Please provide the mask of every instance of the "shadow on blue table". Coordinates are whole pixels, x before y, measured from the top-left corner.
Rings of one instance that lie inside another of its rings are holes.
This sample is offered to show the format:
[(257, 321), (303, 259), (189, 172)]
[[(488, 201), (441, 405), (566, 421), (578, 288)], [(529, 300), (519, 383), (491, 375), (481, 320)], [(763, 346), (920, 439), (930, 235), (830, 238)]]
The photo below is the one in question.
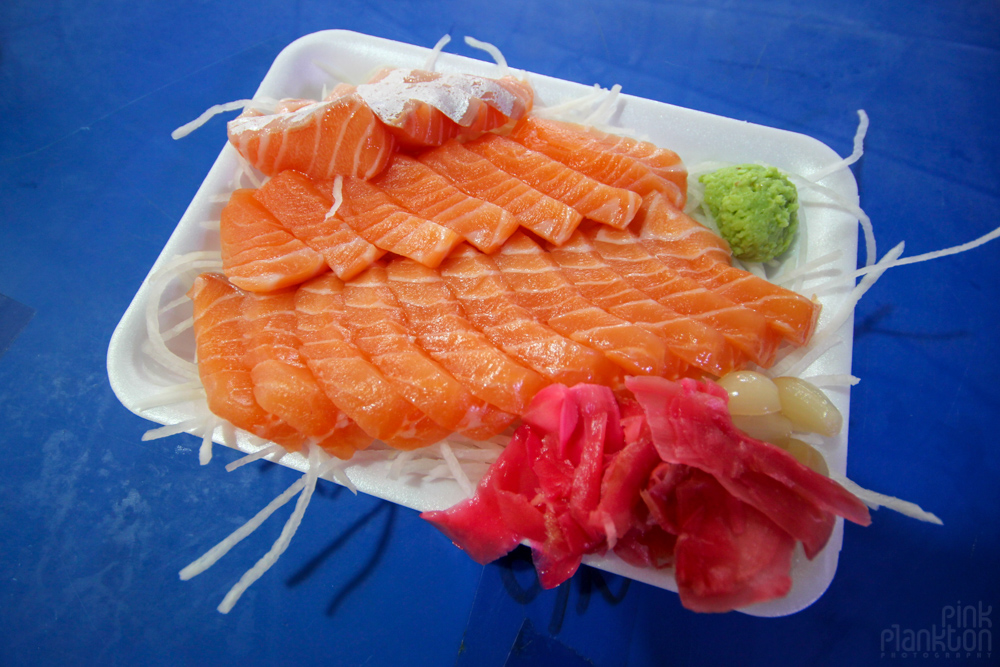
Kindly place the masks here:
[(532, 566), (530, 550), (521, 546), (512, 553), (485, 567), (456, 663), (457, 667), (488, 665), (519, 667), (530, 665), (625, 665), (637, 604), (636, 596), (628, 596), (630, 581), (626, 578), (606, 573), (584, 566), (568, 581), (553, 590), (543, 590)]
[[(377, 568), (382, 559), (392, 534), (399, 506), (386, 502), (381, 502), (342, 532), (327, 546), (313, 557), (285, 582), (288, 587), (296, 587), (306, 582), (319, 567), (348, 543), (354, 535), (382, 514), (386, 515), (381, 533), (371, 556), (364, 564), (335, 594), (326, 608), (325, 614), (329, 617), (335, 615), (338, 609), (348, 596), (365, 582)], [(329, 491), (322, 491), (335, 497), (344, 491), (343, 487), (338, 486)], [(321, 493), (319, 486), (316, 493)]]

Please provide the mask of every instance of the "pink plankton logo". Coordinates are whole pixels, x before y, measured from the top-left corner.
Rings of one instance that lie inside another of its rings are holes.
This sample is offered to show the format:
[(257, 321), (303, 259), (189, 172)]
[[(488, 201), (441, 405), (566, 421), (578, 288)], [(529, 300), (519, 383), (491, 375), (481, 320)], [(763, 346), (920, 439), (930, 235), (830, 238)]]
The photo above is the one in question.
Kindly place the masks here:
[(963, 605), (960, 601), (953, 605), (944, 606), (941, 610), (940, 623), (919, 629), (903, 628), (896, 623), (881, 631), (880, 642), (881, 657), (887, 659), (943, 658), (948, 659), (991, 659), (993, 655), (992, 636), (992, 605), (986, 606), (980, 601), (975, 605), (969, 604)]

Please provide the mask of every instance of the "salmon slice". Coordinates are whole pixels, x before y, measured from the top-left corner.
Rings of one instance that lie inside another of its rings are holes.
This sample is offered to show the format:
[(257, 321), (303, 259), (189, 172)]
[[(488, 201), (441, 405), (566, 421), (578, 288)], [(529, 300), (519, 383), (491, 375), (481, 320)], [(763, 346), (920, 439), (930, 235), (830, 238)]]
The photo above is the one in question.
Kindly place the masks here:
[(336, 215), (347, 223), (355, 232), (380, 249), (413, 259), (429, 267), (436, 267), (462, 240), (461, 236), (437, 223), (415, 215), (399, 205), (383, 190), (361, 179), (346, 177), (343, 181), (343, 202), (338, 209)]
[(267, 292), (301, 283), (328, 269), (324, 258), (290, 233), (255, 199), (253, 189), (235, 190), (220, 216), (220, 237), (223, 271), (233, 284), (248, 291)]
[(475, 440), (484, 440), (502, 431), (516, 419), (516, 415), (502, 411), (471, 394), (458, 380), (415, 343), (406, 327), (405, 317), (388, 283), (387, 273), (383, 265), (375, 265), (345, 285), (342, 294), (345, 307), (345, 322), (351, 334), (351, 340), (403, 395), (443, 428), (461, 433)]
[(770, 331), (764, 317), (729, 300), (703, 287), (673, 270), (649, 253), (629, 231), (615, 230), (605, 226), (585, 230), (584, 234), (605, 261), (634, 287), (646, 293), (665, 306), (681, 314), (686, 315), (718, 330), (732, 346), (743, 352), (745, 357), (765, 368), (773, 364), (775, 352), (780, 339)]
[(396, 258), (387, 265), (389, 285), (404, 311), (408, 329), (416, 338), (419, 345), (467, 387), (473, 394), (507, 412), (521, 415), (536, 393), (547, 385), (548, 381), (536, 372), (517, 362), (493, 344), (468, 321), (462, 308), (451, 293), (438, 272), (411, 260)]
[(369, 435), (399, 449), (415, 449), (432, 444), (447, 436), (448, 432), (402, 396), (396, 388), (349, 340), (349, 333), (344, 326), (343, 282), (332, 274), (325, 274), (299, 287), (295, 297), (298, 331), (302, 344), (300, 351), (318, 382), (332, 402), (358, 424)]
[(424, 164), (451, 180), (459, 189), (470, 195), (493, 203), (509, 211), (520, 225), (557, 245), (565, 241), (582, 220), (582, 216), (570, 207), (542, 193), (500, 169), (491, 162), (456, 142), (451, 142), (422, 153), (418, 159)]
[(678, 377), (685, 364), (668, 352), (666, 345), (656, 334), (609, 313), (582, 296), (561, 271), (553, 259), (537, 244), (524, 233), (519, 231), (512, 236), (497, 253), (492, 256), (504, 278), (517, 295), (518, 302), (533, 313), (537, 318), (565, 336), (603, 352), (609, 359), (631, 374)]
[(641, 200), (639, 195), (631, 191), (603, 184), (541, 153), (531, 150), (516, 142), (501, 136), (490, 134), (465, 144), (466, 148), (487, 159), (499, 168), (547, 195), (571, 207), (585, 217), (620, 229), (628, 226), (638, 210)]
[(580, 383), (594, 383), (615, 387), (621, 383), (621, 370), (601, 353), (566, 337), (536, 319), (532, 313), (518, 304), (516, 295), (503, 278), (492, 259), (488, 255), (463, 245), (444, 261), (439, 270), (450, 290), (458, 299), (469, 321), (497, 346), (513, 357), (554, 382), (570, 386)]
[(321, 388), (299, 352), (300, 342), (297, 333), (297, 317), (295, 309), (295, 289), (289, 289), (278, 293), (264, 295), (248, 293), (244, 299), (243, 314), (245, 319), (247, 348), (244, 359), (251, 372), (254, 397), (265, 410), (279, 417), (305, 435), (315, 440), (324, 450), (340, 458), (349, 459), (357, 450), (366, 448), (373, 439), (333, 404)]
[(373, 185), (382, 188), (395, 200), (419, 216), (435, 221), (457, 233), (474, 246), (487, 253), (494, 252), (517, 229), (518, 224), (510, 212), (492, 203), (470, 196), (456, 188), (450, 181), (417, 160), (402, 154), (397, 154), (384, 171), (371, 181)]
[(250, 368), (246, 364), (246, 324), (243, 318), (243, 307), (246, 294), (220, 274), (207, 273), (197, 277), (188, 293), (194, 305), (194, 327), (199, 374), (207, 395), (208, 405), (212, 413), (228, 421), (236, 427), (265, 439), (275, 442), (292, 451), (300, 449), (307, 444), (306, 437), (290, 425), (264, 409), (255, 399)]
[(583, 296), (612, 314), (656, 332), (666, 343), (670, 351), (688, 364), (720, 377), (737, 368), (740, 355), (734, 355), (723, 336), (716, 330), (664, 306), (645, 293), (633, 287), (607, 264), (587, 238), (578, 230), (563, 247), (549, 247), (549, 252), (564, 274), (580, 291)]
[(645, 164), (629, 156), (611, 150), (600, 140), (565, 123), (529, 116), (516, 126), (509, 136), (517, 142), (531, 149), (542, 153), (605, 184), (630, 190), (644, 196), (658, 191), (669, 200), (679, 204), (684, 200), (676, 184), (658, 176)]
[(672, 200), (680, 209), (685, 205), (687, 189), (687, 170), (678, 155), (671, 150), (659, 147), (650, 142), (604, 132), (593, 127), (580, 125), (574, 127), (593, 137), (613, 152), (630, 157), (646, 165), (657, 176), (676, 185), (678, 198)]
[(660, 197), (651, 197), (645, 200), (637, 220), (637, 233), (643, 245), (666, 265), (691, 278), (720, 295), (759, 313), (766, 318), (769, 326), (786, 340), (797, 346), (806, 344), (814, 332), (821, 306), (804, 296), (776, 285), (753, 274), (730, 265), (728, 244), (712, 232)]
[(394, 150), (396, 141), (367, 105), (355, 94), (347, 94), (325, 101), (317, 102), (289, 111), (264, 115), (242, 114), (227, 124), (229, 141), (251, 165), (267, 175), (272, 176), (289, 169), (297, 170), (315, 180), (330, 179), (337, 175), (371, 178), (386, 166)]
[(529, 85), (511, 77), (495, 79), (466, 74), (449, 74), (412, 69), (386, 69), (376, 74), (371, 81), (358, 87), (356, 91), (405, 148), (420, 148), (440, 145), (451, 139), (470, 139), (488, 131), (508, 126), (523, 117), (530, 110), (534, 93)]
[[(254, 193), (254, 197), (269, 210), (285, 229), (323, 256), (326, 263), (340, 279), (347, 280), (362, 272), (386, 252), (363, 238), (341, 219), (331, 214), (332, 194), (328, 196), (302, 174), (288, 169), (273, 177)], [(324, 185), (327, 192), (332, 192), (333, 182)]]

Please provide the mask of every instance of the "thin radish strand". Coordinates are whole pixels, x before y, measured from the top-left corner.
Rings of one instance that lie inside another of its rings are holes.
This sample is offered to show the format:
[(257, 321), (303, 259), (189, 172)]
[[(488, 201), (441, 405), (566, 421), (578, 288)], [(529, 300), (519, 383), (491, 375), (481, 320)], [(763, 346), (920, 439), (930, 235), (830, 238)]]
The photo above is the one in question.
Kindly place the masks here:
[(831, 252), (804, 263), (777, 276), (772, 282), (781, 286), (786, 286), (801, 278), (815, 277), (813, 272), (832, 270), (827, 266), (833, 263), (840, 259), (843, 255), (843, 251), (838, 249)]
[(206, 425), (203, 436), (201, 445), (199, 449), (199, 464), (206, 465), (211, 462), (212, 456), (213, 434), (219, 419), (211, 419)]
[[(320, 472), (319, 447), (313, 446), (309, 455), (309, 468), (304, 477), (304, 483), (305, 487), (298, 499), (294, 510), (271, 549), (249, 570), (244, 574), (236, 585), (230, 590), (217, 608), (220, 613), (228, 613), (246, 590), (266, 572), (278, 559), (286, 549), (299, 526), (315, 489)], [(334, 465), (337, 461), (328, 461), (326, 465)]]
[(160, 407), (193, 400), (203, 400), (205, 396), (204, 388), (199, 379), (193, 381), (177, 384), (158, 393), (136, 402), (133, 408), (140, 411)]
[(606, 125), (613, 114), (614, 105), (618, 100), (621, 89), (621, 85), (615, 83), (604, 98), (591, 114), (584, 119), (584, 123), (588, 125)]
[(253, 517), (207, 552), (180, 571), (179, 575), (181, 580), (188, 580), (207, 570), (226, 554), (237, 544), (252, 533), (277, 510), (286, 504), (293, 497), (302, 490), (306, 483), (306, 474), (297, 480)]
[(853, 164), (863, 155), (863, 144), (869, 125), (869, 120), (868, 116), (864, 110), (858, 110), (859, 124), (853, 142), (853, 150), (850, 156), (832, 164), (825, 168), (808, 176), (808, 179), (814, 182), (818, 182), (824, 178)]
[(836, 191), (813, 182), (798, 175), (789, 173), (789, 178), (798, 185), (814, 191), (826, 197), (839, 208), (857, 218), (862, 228), (865, 241), (866, 253), (866, 266), (873, 265), (877, 256), (877, 252), (872, 223), (868, 215), (857, 205), (853, 204), (840, 196)]
[(848, 491), (858, 498), (869, 507), (874, 510), (884, 507), (914, 519), (939, 525), (943, 525), (942, 520), (932, 513), (926, 511), (914, 503), (866, 489), (835, 471), (831, 471), (830, 477), (836, 481)]
[(474, 493), (474, 488), (450, 446), (447, 442), (441, 442), (439, 445), (442, 455), (456, 481), (467, 497), (471, 497)]
[(227, 472), (231, 472), (249, 463), (266, 457), (274, 453), (278, 457), (271, 462), (276, 462), (288, 452), (283, 447), (275, 443), (273, 443), (253, 453), (249, 454), (226, 465), (225, 468)]
[(467, 45), (473, 48), (485, 51), (492, 57), (501, 70), (501, 76), (509, 76), (510, 70), (506, 60), (498, 48), (492, 44), (484, 42), (468, 36), (463, 39)]
[(212, 106), (195, 119), (174, 130), (170, 135), (174, 140), (178, 140), (188, 135), (206, 123), (217, 114), (243, 109), (253, 101), (249, 99), (244, 99)]
[(167, 437), (194, 429), (205, 423), (206, 416), (200, 416), (191, 419), (185, 420), (176, 424), (163, 426), (146, 431), (140, 439), (144, 442)]
[(818, 375), (803, 377), (802, 379), (817, 387), (840, 387), (855, 386), (860, 383), (860, 378), (849, 374), (828, 374), (824, 375)]
[[(889, 268), (893, 268), (906, 265), (928, 261), (942, 257), (961, 253), (978, 247), (990, 241), (1000, 237), (1000, 226), (990, 232), (978, 238), (964, 244), (911, 257), (901, 258), (894, 262)], [(846, 276), (851, 279), (866, 275), (874, 270), (874, 267), (865, 267)]]
[(443, 49), (451, 40), (451, 36), (447, 34), (438, 40), (424, 64), (423, 69), (430, 72), (433, 72), (439, 55)]

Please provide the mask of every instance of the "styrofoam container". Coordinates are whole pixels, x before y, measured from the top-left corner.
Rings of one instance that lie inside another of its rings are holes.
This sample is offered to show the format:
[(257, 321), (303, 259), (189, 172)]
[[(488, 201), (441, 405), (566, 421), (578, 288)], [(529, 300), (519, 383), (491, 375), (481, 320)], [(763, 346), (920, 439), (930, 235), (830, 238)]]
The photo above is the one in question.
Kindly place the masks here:
[[(145, 313), (152, 297), (150, 278), (176, 257), (197, 251), (219, 251), (218, 221), (220, 212), (241, 171), (236, 151), (227, 143), (114, 332), (107, 355), (110, 384), (123, 405), (144, 418), (163, 425), (178, 424), (202, 414), (205, 407), (189, 402), (147, 408), (150, 398), (177, 384), (181, 377), (157, 363), (147, 352), (149, 341)], [(621, 94), (613, 123), (656, 144), (676, 151), (688, 165), (711, 161), (734, 163), (757, 162), (773, 165), (789, 173), (809, 175), (841, 159), (833, 150), (811, 137), (669, 105)], [(346, 31), (333, 30), (315, 33), (296, 40), (278, 55), (254, 97), (318, 99), (337, 82), (361, 83), (380, 67), (422, 67), (430, 53), (430, 49)], [(856, 269), (857, 219), (819, 195), (800, 189), (802, 226), (805, 232), (787, 262), (815, 259), (839, 248), (843, 253), (827, 269), (845, 274)], [(387, 459), (350, 465), (345, 469), (360, 491), (420, 511), (449, 508), (465, 496), (453, 480), (430, 481), (414, 476), (392, 477)], [(842, 523), (840, 519), (826, 549), (810, 562), (798, 551), (793, 567), (793, 589), (786, 598), (750, 606), (742, 612), (757, 616), (780, 616), (802, 610), (822, 595), (834, 577), (842, 541)], [(594, 92), (591, 86), (523, 72), (536, 91), (536, 108), (556, 105)], [(818, 358), (804, 375), (848, 374), (851, 369), (853, 316), (837, 332), (842, 342)], [(612, 555), (585, 557), (586, 564), (676, 592), (673, 572), (631, 567)], [(190, 318), (190, 307), (180, 298), (190, 285), (171, 284), (152, 307), (175, 300), (180, 304), (158, 317), (163, 331)], [(498, 67), (493, 63), (442, 53), (435, 69), (498, 76)], [(821, 181), (843, 200), (857, 205), (857, 183), (846, 168)], [(831, 470), (846, 472), (847, 427), (823, 449)], [(821, 327), (846, 299), (847, 288), (822, 296)], [(189, 332), (170, 341), (172, 351), (194, 361), (193, 336)], [(849, 392), (845, 389), (827, 392), (847, 420), (849, 413)], [(298, 453), (282, 457), (280, 463), (304, 472), (307, 462)], [(257, 451), (261, 445), (241, 432), (236, 445), (245, 452)], [(222, 443), (222, 428), (215, 430), (214, 441)], [(218, 132), (218, 124), (200, 131)], [(219, 468), (202, 474), (224, 474)], [(222, 101), (206, 99), (206, 106)]]

